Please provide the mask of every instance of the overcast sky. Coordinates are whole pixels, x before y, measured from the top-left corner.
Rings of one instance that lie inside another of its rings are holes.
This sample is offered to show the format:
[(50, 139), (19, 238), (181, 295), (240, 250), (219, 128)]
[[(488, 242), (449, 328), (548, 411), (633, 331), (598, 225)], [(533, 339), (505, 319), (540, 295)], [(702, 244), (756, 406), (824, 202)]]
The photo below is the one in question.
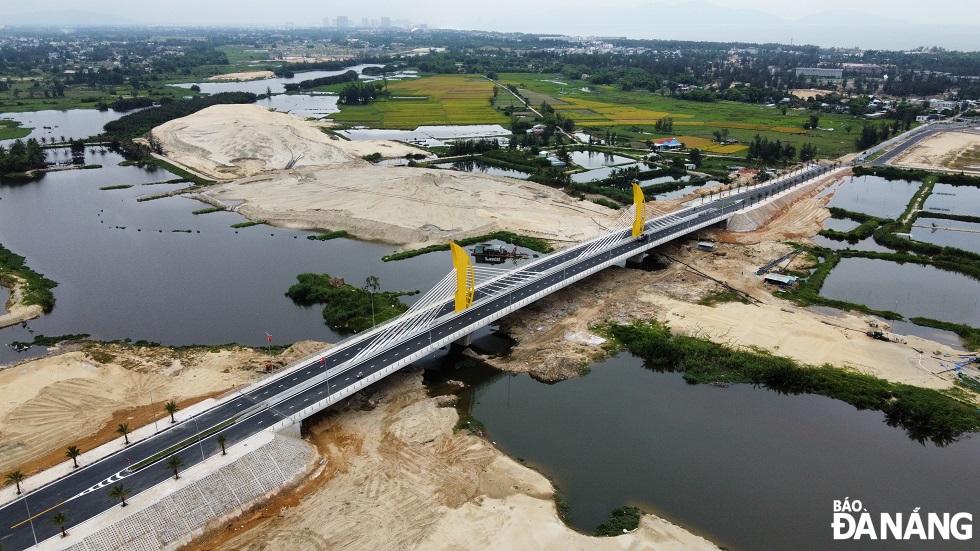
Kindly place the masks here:
[[(961, 0), (932, 5), (920, 0), (821, 0), (810, 2), (779, 0), (538, 0), (493, 0), (486, 2), (471, 0), (361, 0), (354, 2), (311, 0), (167, 0), (159, 2), (144, 2), (129, 0), (103, 0), (82, 4), (74, 0), (46, 0), (42, 3), (4, 1), (0, 22), (23, 23), (24, 16), (36, 22), (65, 23), (61, 20), (91, 22), (71, 12), (84, 11), (118, 17), (113, 23), (205, 25), (277, 25), (320, 26), (325, 18), (333, 19), (340, 15), (347, 16), (353, 25), (359, 25), (362, 18), (379, 20), (384, 16), (437, 27), (507, 31), (628, 36), (636, 38), (683, 38), (679, 33), (697, 34), (697, 18), (716, 18), (710, 36), (690, 36), (694, 40), (746, 40), (741, 36), (727, 36), (724, 27), (732, 24), (746, 26), (760, 18), (726, 11), (734, 9), (759, 10), (780, 18), (793, 20), (824, 12), (842, 10), (867, 13), (867, 18), (854, 16), (831, 18), (834, 23), (853, 26), (876, 20), (875, 14), (888, 19), (934, 25), (932, 36), (943, 37), (940, 23), (954, 23), (962, 31), (966, 25), (980, 25), (980, 2)], [(971, 37), (961, 49), (980, 49), (980, 37)], [(685, 27), (680, 19), (688, 19), (685, 29), (669, 31), (671, 22)], [(774, 42), (789, 39), (792, 31), (773, 38)], [(750, 38), (764, 43), (768, 37), (751, 34)], [(719, 7), (711, 8), (700, 5), (709, 2)], [(896, 33), (913, 42), (915, 38)]]

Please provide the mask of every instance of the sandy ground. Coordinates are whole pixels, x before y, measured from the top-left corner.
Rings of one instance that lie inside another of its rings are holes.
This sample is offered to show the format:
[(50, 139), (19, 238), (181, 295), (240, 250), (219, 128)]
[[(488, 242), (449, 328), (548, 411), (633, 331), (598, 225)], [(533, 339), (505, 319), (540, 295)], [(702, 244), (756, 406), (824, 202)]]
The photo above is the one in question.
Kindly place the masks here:
[(980, 169), (980, 133), (957, 131), (937, 133), (921, 141), (904, 153), (892, 160), (890, 164), (916, 168), (935, 169), (955, 169), (976, 170)]
[(264, 220), (273, 225), (287, 227), (344, 230), (359, 238), (413, 245), (438, 242), (505, 229), (558, 241), (579, 241), (593, 237), (612, 222), (611, 216), (619, 212), (587, 201), (578, 201), (557, 190), (535, 183), (455, 171), (399, 167), (369, 167), (314, 170), (294, 170), (287, 174), (258, 176), (208, 188), (204, 193), (211, 203), (239, 205), (234, 209), (252, 220)]
[(353, 146), (321, 131), (321, 124), (294, 115), (277, 112), (255, 104), (249, 105), (215, 105), (188, 116), (168, 122), (154, 129), (151, 133), (159, 142), (166, 157), (177, 164), (188, 167), (213, 179), (231, 179), (245, 177), (267, 172), (303, 167), (368, 166), (367, 162), (359, 158), (363, 154), (379, 152), (386, 156), (403, 156), (408, 153), (425, 153), (420, 150), (392, 142), (375, 142), (361, 146)]
[(207, 79), (210, 81), (247, 81), (273, 78), (275, 77), (275, 73), (271, 71), (264, 70), (260, 71), (252, 71), (238, 72), (211, 76)]
[(329, 549), (418, 550), (472, 549), (477, 550), (553, 549), (558, 550), (670, 549), (715, 550), (714, 545), (654, 516), (646, 516), (637, 532), (615, 538), (593, 538), (572, 531), (559, 520), (552, 496), (554, 489), (546, 478), (496, 451), (487, 441), (461, 431), (454, 434), (451, 428), (458, 418), (454, 408), (439, 407), (440, 398), (428, 398), (418, 371), (403, 371), (372, 387), (373, 396), (357, 396), (343, 403), (343, 410), (324, 415), (310, 427), (309, 436), (323, 455), (322, 469), (294, 496), (288, 496), (187, 548), (194, 549), (259, 551), (277, 549), (325, 550)]
[(788, 91), (792, 95), (798, 98), (805, 99), (810, 99), (818, 95), (826, 95), (832, 93), (832, 91), (816, 89), (792, 89)]
[(0, 328), (6, 327), (29, 320), (37, 318), (43, 313), (43, 309), (37, 305), (26, 305), (22, 303), (23, 292), (19, 278), (13, 277), (17, 282), (10, 291), (10, 295), (4, 307), (5, 312), (0, 313)]
[[(29, 361), (0, 370), (0, 473), (18, 468), (27, 474), (63, 460), (65, 447), (76, 444), (84, 451), (117, 437), (115, 430), (119, 423), (128, 423), (134, 428), (166, 417), (162, 405), (170, 399), (186, 405), (258, 379), (267, 359), (263, 351), (244, 348), (174, 350), (161, 347), (147, 348), (92, 344), (83, 348)], [(286, 359), (313, 352), (323, 346), (298, 343), (280, 359)]]

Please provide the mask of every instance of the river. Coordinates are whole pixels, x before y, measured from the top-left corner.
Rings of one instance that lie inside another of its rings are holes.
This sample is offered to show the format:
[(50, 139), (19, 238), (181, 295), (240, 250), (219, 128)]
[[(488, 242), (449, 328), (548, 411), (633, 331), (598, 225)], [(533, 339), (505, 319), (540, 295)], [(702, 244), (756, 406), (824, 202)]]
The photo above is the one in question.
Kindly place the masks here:
[(642, 360), (625, 353), (593, 366), (589, 375), (552, 385), (539, 383), (525, 375), (511, 375), (479, 368), (451, 375), (473, 385), (461, 405), (484, 423), (497, 448), (552, 477), (569, 505), (572, 526), (589, 534), (615, 508), (630, 503), (662, 516), (722, 546), (737, 550), (906, 549), (975, 549), (975, 543), (930, 542), (927, 547), (912, 542), (833, 542), (831, 529), (833, 500), (860, 499), (870, 512), (909, 513), (917, 506), (924, 512), (978, 512), (980, 502), (969, 466), (980, 456), (980, 439), (965, 439), (942, 448), (913, 441), (902, 430), (886, 425), (882, 412), (860, 411), (841, 401), (815, 395), (785, 395), (743, 384), (724, 388), (686, 384), (680, 375), (644, 370)]

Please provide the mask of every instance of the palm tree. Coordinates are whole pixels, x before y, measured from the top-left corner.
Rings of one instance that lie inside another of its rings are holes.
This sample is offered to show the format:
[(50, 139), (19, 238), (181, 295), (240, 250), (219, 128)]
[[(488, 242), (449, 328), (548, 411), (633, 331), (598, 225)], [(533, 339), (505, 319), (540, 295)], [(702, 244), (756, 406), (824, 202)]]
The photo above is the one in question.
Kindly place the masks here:
[(15, 485), (17, 490), (16, 493), (18, 495), (22, 494), (21, 484), (26, 478), (24, 474), (20, 470), (16, 470), (12, 472), (7, 474), (5, 478), (5, 486)]
[(72, 445), (67, 448), (66, 453), (66, 457), (72, 459), (74, 463), (74, 468), (78, 468), (79, 466), (77, 459), (77, 457), (81, 455), (81, 450), (76, 446)]
[(216, 439), (216, 440), (220, 447), (222, 451), (222, 455), (226, 455), (225, 445), (226, 443), (226, 436), (223, 434), (219, 434)]
[(164, 407), (166, 411), (170, 414), (172, 423), (176, 422), (174, 416), (175, 412), (179, 410), (179, 407), (175, 401), (172, 400), (167, 402)]
[(108, 493), (109, 497), (115, 499), (121, 499), (121, 507), (127, 506), (126, 497), (132, 493), (133, 489), (125, 487), (123, 484), (114, 484), (110, 489)]
[(129, 445), (130, 443), (128, 439), (128, 435), (130, 431), (128, 424), (124, 423), (118, 426), (116, 430), (117, 433), (124, 436), (125, 445)]
[(184, 461), (179, 455), (175, 454), (168, 459), (165, 465), (167, 469), (172, 471), (174, 474), (174, 478), (175, 480), (179, 479), (179, 469), (185, 465)]
[(373, 295), (380, 287), (379, 277), (372, 275), (366, 278), (365, 282), (364, 289), (370, 292), (371, 301), (372, 317), (372, 328), (375, 324), (375, 315), (373, 301)]
[(68, 518), (64, 511), (59, 510), (52, 515), (49, 519), (51, 523), (56, 525), (61, 529), (61, 538), (67, 537), (68, 533), (66, 532), (65, 527), (68, 521)]

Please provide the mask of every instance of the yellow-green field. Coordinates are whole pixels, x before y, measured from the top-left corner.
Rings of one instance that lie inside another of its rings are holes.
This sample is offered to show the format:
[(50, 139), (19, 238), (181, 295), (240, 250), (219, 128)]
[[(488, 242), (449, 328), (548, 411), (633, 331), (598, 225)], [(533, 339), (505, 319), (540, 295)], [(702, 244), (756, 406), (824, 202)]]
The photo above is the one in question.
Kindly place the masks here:
[(439, 75), (435, 76), (388, 83), (392, 99), (374, 101), (364, 106), (341, 106), (341, 112), (332, 116), (333, 120), (355, 125), (362, 125), (380, 128), (413, 129), (421, 125), (451, 124), (455, 125), (478, 124), (508, 124), (508, 118), (493, 108), (488, 101), (492, 95), (494, 84), (479, 75)]

